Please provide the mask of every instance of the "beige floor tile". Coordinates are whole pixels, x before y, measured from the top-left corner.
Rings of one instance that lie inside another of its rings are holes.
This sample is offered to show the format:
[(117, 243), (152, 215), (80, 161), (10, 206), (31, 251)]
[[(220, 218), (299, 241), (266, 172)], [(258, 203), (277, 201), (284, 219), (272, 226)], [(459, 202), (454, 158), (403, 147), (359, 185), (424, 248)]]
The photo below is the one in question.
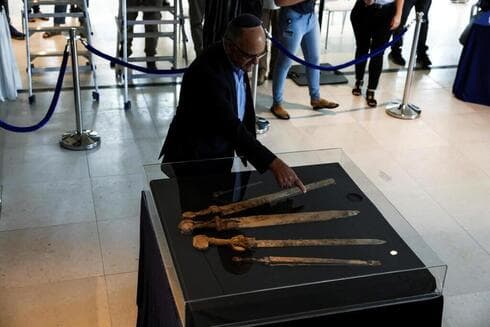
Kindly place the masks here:
[(385, 194), (388, 194), (392, 191), (411, 189), (416, 189), (420, 187), (415, 180), (407, 173), (405, 169), (396, 162), (391, 154), (380, 147), (364, 151), (351, 154), (350, 157), (369, 179), (372, 182)]
[(430, 119), (426, 119), (427, 124), (437, 133), (442, 137), (445, 138), (454, 145), (460, 145), (461, 143), (474, 142), (490, 142), (490, 132), (488, 129), (488, 122), (482, 114), (474, 113), (466, 113), (468, 114), (446, 115), (441, 115), (438, 117), (434, 117)]
[(471, 142), (457, 143), (456, 148), (460, 151), (474, 164), (479, 167), (483, 170), (490, 176), (490, 141), (486, 142)]
[(96, 223), (80, 223), (42, 228), (0, 232), (0, 287), (18, 287), (65, 280), (97, 276), (103, 275), (102, 263), (97, 232)]
[(379, 145), (373, 137), (361, 126), (357, 123), (353, 123), (351, 124), (347, 124), (331, 126), (311, 126), (303, 127), (302, 130), (305, 135), (308, 135), (308, 139), (313, 149), (341, 148), (349, 154), (380, 147)]
[(96, 277), (92, 278), (81, 279), (16, 288), (0, 288), (0, 327), (24, 327), (28, 326), (45, 327), (59, 326), (64, 327), (110, 327), (111, 323), (108, 305), (106, 284), (103, 277)]
[(414, 149), (422, 147), (441, 146), (447, 146), (448, 142), (441, 137), (436, 133), (421, 119), (410, 121), (412, 120), (401, 120), (395, 119), (386, 115), (386, 119), (375, 121), (361, 122), (361, 124), (374, 138), (378, 143), (386, 149), (396, 151), (403, 149)]
[(424, 187), (428, 187), (436, 185), (459, 184), (473, 183), (488, 177), (483, 170), (467, 161), (463, 154), (453, 148), (441, 146), (443, 147), (431, 147), (415, 149), (392, 151), (394, 157), (403, 168), (418, 182)]
[(478, 327), (486, 327), (490, 321), (490, 292), (480, 292), (472, 294), (457, 296), (450, 296), (445, 299), (444, 317), (453, 326)]
[(25, 228), (31, 228), (81, 222), (95, 221), (95, 217), (94, 206), (90, 184), (90, 179), (77, 181), (62, 181), (45, 183), (15, 184), (9, 184), (4, 186), (4, 201), (5, 205), (2, 209), (2, 216), (0, 220), (0, 230), (11, 230)]
[(423, 239), (435, 253), (442, 263), (448, 265), (448, 270), (445, 287), (445, 293), (450, 295), (461, 294), (466, 294), (490, 288), (490, 281), (487, 276), (490, 271), (490, 258), (488, 254), (460, 224), (437, 203), (431, 196), (421, 189), (409, 188), (403, 190), (393, 190), (385, 193), (387, 197), (413, 227), (421, 235)]
[(137, 291), (137, 273), (124, 273), (126, 274), (107, 275), (106, 277), (108, 293), (108, 299), (112, 323), (113, 326), (124, 327), (133, 327), (136, 325), (137, 313), (136, 297)]
[(459, 114), (473, 113), (474, 111), (469, 104), (459, 100), (453, 96), (452, 92), (446, 89), (438, 89), (434, 90), (422, 90), (412, 93), (408, 102), (418, 106), (422, 111), (422, 117), (434, 120), (440, 120), (444, 121), (445, 117), (450, 115)]
[(270, 119), (271, 127), (267, 133), (259, 136), (258, 138), (261, 143), (268, 147), (271, 151), (280, 153), (282, 152), (299, 151), (307, 149), (311, 149), (310, 137), (301, 130), (292, 125), (291, 121), (284, 121), (276, 119)]
[(110, 221), (101, 221), (97, 222), (98, 226), (105, 274), (112, 274), (137, 271), (138, 267), (139, 247), (139, 219), (134, 218), (128, 219), (121, 219)]
[(453, 185), (438, 187), (430, 187), (427, 191), (439, 204), (443, 208), (469, 232), (474, 238), (484, 249), (490, 253), (490, 240), (488, 236), (490, 235), (490, 209), (490, 178), (482, 179), (479, 183), (459, 185)]

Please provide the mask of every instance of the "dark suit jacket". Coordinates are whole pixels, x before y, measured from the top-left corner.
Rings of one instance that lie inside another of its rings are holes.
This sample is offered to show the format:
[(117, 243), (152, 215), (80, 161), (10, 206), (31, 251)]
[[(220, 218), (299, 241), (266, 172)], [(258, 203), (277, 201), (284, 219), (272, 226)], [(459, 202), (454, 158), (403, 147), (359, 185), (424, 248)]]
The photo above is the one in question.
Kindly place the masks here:
[(236, 87), (233, 75), (233, 67), (225, 53), (222, 43), (218, 42), (210, 47), (192, 63), (184, 75), (181, 88), (179, 103), (160, 154), (163, 158), (163, 162), (170, 162), (230, 157), (234, 157), (234, 152), (250, 161), (258, 171), (264, 172), (276, 157), (256, 139), (255, 130), (255, 115), (248, 77), (244, 75), (246, 86), (246, 107), (243, 122), (240, 121), (237, 115)]

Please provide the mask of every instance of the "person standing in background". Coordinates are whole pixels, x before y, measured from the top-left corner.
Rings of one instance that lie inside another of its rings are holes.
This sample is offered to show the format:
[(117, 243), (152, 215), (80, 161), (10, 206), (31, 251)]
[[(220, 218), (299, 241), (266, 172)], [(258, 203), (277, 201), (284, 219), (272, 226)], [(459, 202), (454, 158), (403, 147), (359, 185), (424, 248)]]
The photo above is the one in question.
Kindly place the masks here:
[(0, 8), (3, 6), (8, 23), (9, 27), (10, 34), (13, 39), (20, 40), (24, 40), (25, 38), (25, 34), (19, 31), (11, 24), (11, 20), (9, 14), (8, 0), (0, 0)]
[[(262, 17), (263, 24), (264, 28), (271, 31), (273, 37), (276, 39), (278, 38), (277, 32), (278, 26), (277, 27), (278, 19), (279, 7), (275, 5), (274, 0), (264, 0), (263, 4)], [(260, 60), (259, 65), (258, 79), (257, 84), (262, 85), (267, 78), (267, 71), (269, 71), (269, 79), (272, 79), (273, 72), (273, 68), (277, 57), (277, 48), (271, 45), (270, 54), (270, 63), (268, 64), (269, 60), (268, 55), (265, 56)]]
[[(320, 32), (317, 15), (315, 13), (315, 0), (275, 0), (275, 4), (281, 7), (279, 15), (278, 33), (282, 44), (288, 51), (294, 54), (301, 45), (305, 60), (310, 63), (315, 65), (319, 65), (320, 57)], [(282, 106), (285, 82), (292, 60), (282, 53), (279, 53), (275, 63), (272, 88), (273, 90), (273, 104), (270, 110), (278, 119), (289, 119), (290, 117), (287, 111)], [(338, 104), (320, 97), (320, 71), (306, 66), (306, 74), (308, 81), (310, 99), (310, 103), (313, 109), (316, 110), (324, 108), (331, 109), (338, 107)]]
[[(428, 15), (432, 0), (405, 0), (402, 13), (400, 25), (393, 33), (393, 38), (395, 38), (402, 33), (403, 28), (406, 23), (411, 10), (414, 6), (416, 12), (423, 12), (424, 15), (417, 46), (417, 54), (416, 61), (423, 69), (429, 69), (432, 63), (427, 53), (428, 47), (426, 44), (428, 32)], [(402, 55), (401, 50), (402, 52), (403, 39), (400, 39), (399, 41), (392, 45), (390, 54), (387, 56), (392, 62), (398, 65), (404, 66), (406, 62)]]
[(21, 88), (21, 81), (12, 46), (8, 20), (6, 14), (6, 8), (0, 5), (0, 101), (9, 100), (15, 100), (17, 96), (17, 90)]
[[(403, 0), (358, 0), (355, 4), (350, 16), (356, 41), (355, 59), (367, 54), (371, 51), (379, 48), (389, 41), (392, 31), (396, 29), (400, 24), (403, 5)], [(368, 72), (369, 76), (368, 85), (366, 93), (366, 99), (369, 107), (377, 107), (377, 101), (375, 98), (375, 91), (378, 85), (383, 65), (383, 52), (369, 60), (369, 65)], [(355, 65), (355, 85), (352, 91), (352, 95), (359, 96), (362, 94), (363, 77), (365, 72), (366, 61), (363, 61)]]
[[(156, 63), (154, 59), (158, 42), (158, 36), (145, 37), (145, 49), (144, 49), (147, 59), (147, 68), (152, 69), (157, 69)], [(127, 0), (126, 7), (140, 7), (147, 6), (152, 7), (169, 6), (168, 2), (160, 0)], [(128, 23), (127, 30), (127, 56), (130, 57), (132, 53), (132, 46), (134, 25)], [(143, 20), (157, 21), (161, 19), (161, 12), (156, 10), (154, 11), (147, 11), (143, 12)], [(158, 33), (158, 25), (154, 24), (150, 25), (144, 25), (145, 33)], [(137, 18), (139, 11), (128, 11), (126, 16), (128, 21), (133, 21)], [(121, 42), (119, 50), (119, 54), (122, 58), (123, 48), (123, 43)], [(122, 17), (122, 9), (120, 6), (119, 11), (119, 16)]]
[[(40, 6), (38, 5), (33, 5), (32, 8), (32, 12), (35, 14), (42, 14), (42, 12), (40, 10)], [(50, 19), (47, 17), (39, 17), (38, 19), (43, 21), (47, 21)], [(34, 22), (36, 21), (36, 18), (29, 18), (29, 22)]]
[(203, 21), (205, 6), (205, 0), (188, 0), (189, 8), (189, 16), (191, 31), (192, 40), (193, 40), (196, 57), (199, 56), (203, 49)]
[(229, 22), (240, 15), (248, 13), (260, 18), (262, 14), (263, 0), (205, 0), (205, 15), (203, 31), (203, 43), (204, 49), (219, 41), (221, 41)]

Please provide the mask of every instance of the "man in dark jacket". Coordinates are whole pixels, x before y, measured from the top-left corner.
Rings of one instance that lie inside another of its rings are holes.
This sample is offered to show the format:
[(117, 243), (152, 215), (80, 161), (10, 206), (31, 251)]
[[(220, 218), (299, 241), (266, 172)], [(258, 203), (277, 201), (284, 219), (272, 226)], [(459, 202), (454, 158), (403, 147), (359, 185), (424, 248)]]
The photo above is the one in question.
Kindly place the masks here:
[(244, 14), (231, 21), (227, 29), (224, 40), (209, 47), (190, 66), (183, 78), (179, 102), (176, 113), (171, 124), (160, 155), (163, 156), (163, 162), (187, 161), (216, 158), (233, 157), (235, 152), (252, 163), (260, 173), (270, 169), (281, 187), (297, 186), (304, 191), (304, 186), (293, 170), (258, 141), (255, 134), (255, 113), (247, 74), (265, 53), (266, 39), (260, 20), (252, 15)]

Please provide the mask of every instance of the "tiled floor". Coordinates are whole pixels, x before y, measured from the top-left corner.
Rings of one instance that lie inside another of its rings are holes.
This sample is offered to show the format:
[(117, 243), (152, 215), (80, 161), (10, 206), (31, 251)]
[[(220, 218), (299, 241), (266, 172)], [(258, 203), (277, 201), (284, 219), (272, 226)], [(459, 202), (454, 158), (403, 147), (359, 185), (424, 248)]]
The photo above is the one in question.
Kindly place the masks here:
[[(100, 103), (92, 103), (90, 91), (82, 91), (84, 127), (96, 129), (102, 136), (101, 149), (85, 152), (74, 152), (61, 149), (57, 144), (62, 132), (74, 128), (73, 95), (70, 91), (63, 92), (56, 112), (47, 126), (35, 133), (19, 134), (0, 131), (0, 180), (3, 207), (0, 218), (0, 327), (48, 326), (134, 326), (136, 314), (135, 300), (138, 254), (139, 193), (145, 186), (143, 164), (155, 163), (174, 110), (178, 85), (130, 88), (132, 110), (124, 111), (121, 89), (115, 88), (114, 74), (107, 63), (97, 59), (100, 85)], [(452, 96), (451, 89), (455, 68), (436, 69), (429, 71), (416, 71), (412, 101), (424, 110), (421, 118), (414, 121), (400, 121), (387, 116), (382, 108), (366, 109), (364, 99), (351, 96), (352, 74), (348, 74), (350, 85), (322, 86), (322, 94), (342, 104), (338, 111), (312, 112), (308, 106), (307, 90), (287, 81), (286, 101), (292, 117), (291, 121), (278, 121), (267, 111), (271, 101), (271, 82), (259, 88), (257, 111), (272, 122), (271, 130), (259, 139), (275, 152), (341, 147), (396, 207), (449, 267), (445, 290), (445, 326), (490, 326), (490, 224), (487, 218), (490, 210), (490, 108), (459, 101)], [(430, 53), (435, 66), (456, 65), (461, 48), (457, 43), (457, 37), (467, 21), (470, 4), (454, 4), (448, 1), (433, 1), (429, 37)], [(29, 106), (25, 92), (14, 102), (0, 103), (0, 118), (13, 124), (27, 125), (35, 123), (43, 117), (53, 92), (37, 92), (35, 104)], [(110, 53), (115, 53), (115, 2), (94, 1), (91, 5), (95, 46)], [(331, 26), (328, 53), (322, 54), (322, 61), (340, 63), (352, 58), (353, 40), (349, 21), (341, 35), (342, 14), (335, 14)], [(402, 97), (405, 72), (383, 73), (378, 94), (381, 103)], [(33, 47), (63, 47), (62, 36), (44, 41), (37, 34), (33, 39)], [(14, 44), (21, 72), (25, 67), (25, 44), (16, 40)], [(35, 78), (35, 87), (53, 87), (56, 73)], [(19, 26), (18, 8), (12, 8), (15, 25)], [(404, 52), (408, 56), (411, 35), (409, 31)], [(90, 84), (90, 76), (83, 75), (82, 84)], [(160, 49), (168, 48), (168, 43), (160, 42)], [(397, 67), (385, 61), (385, 68)], [(65, 85), (69, 86), (72, 80), (67, 76)], [(136, 42), (135, 49), (141, 49), (141, 43)]]

